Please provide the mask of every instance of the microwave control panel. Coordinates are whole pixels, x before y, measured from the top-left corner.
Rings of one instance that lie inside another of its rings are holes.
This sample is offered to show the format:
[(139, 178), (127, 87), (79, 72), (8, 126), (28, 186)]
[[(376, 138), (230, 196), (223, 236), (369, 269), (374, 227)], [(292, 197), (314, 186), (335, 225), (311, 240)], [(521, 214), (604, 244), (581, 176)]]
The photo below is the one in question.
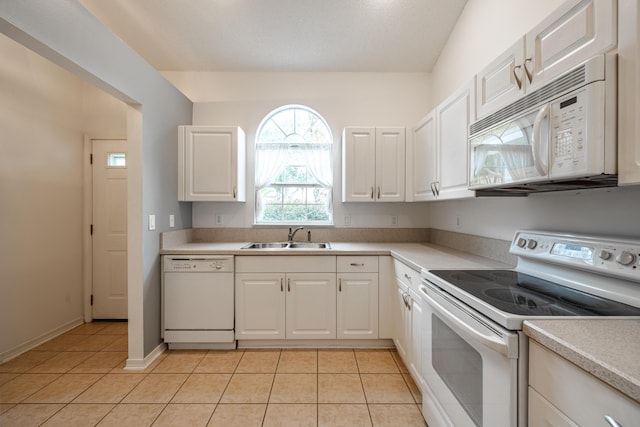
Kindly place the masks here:
[(550, 131), (550, 162), (549, 172), (552, 177), (573, 176), (578, 175), (582, 172), (588, 173), (591, 169), (601, 169), (600, 163), (604, 163), (604, 152), (597, 147), (604, 147), (604, 113), (603, 108), (604, 90), (604, 82), (596, 82), (564, 96), (550, 103), (549, 115)]

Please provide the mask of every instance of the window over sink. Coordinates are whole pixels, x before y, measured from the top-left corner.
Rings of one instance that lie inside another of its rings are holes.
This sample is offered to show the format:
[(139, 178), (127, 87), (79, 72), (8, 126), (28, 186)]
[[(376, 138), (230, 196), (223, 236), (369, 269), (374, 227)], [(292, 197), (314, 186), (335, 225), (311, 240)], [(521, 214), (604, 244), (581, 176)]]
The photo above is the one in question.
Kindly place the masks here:
[(308, 107), (299, 105), (286, 105), (271, 112), (264, 118), (257, 131), (255, 157), (255, 224), (332, 224), (333, 168), (333, 139), (329, 126), (322, 116)]

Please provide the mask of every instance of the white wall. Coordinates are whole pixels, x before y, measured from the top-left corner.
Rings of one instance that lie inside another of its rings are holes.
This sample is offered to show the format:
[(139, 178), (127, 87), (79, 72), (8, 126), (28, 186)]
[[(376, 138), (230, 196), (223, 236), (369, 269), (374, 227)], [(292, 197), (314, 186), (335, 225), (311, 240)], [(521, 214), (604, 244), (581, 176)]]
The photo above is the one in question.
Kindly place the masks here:
[[(487, 198), (435, 203), (430, 206), (431, 227), (441, 229), (510, 240), (518, 228), (529, 228), (640, 237), (640, 227), (637, 222), (640, 215), (640, 187), (576, 192), (547, 193), (521, 198)], [(432, 88), (434, 106), (460, 85), (471, 78), (475, 72), (483, 67), (563, 2), (558, 0), (469, 0), (455, 28), (432, 73)], [(455, 220), (460, 217), (460, 226)]]
[(341, 137), (344, 126), (406, 126), (410, 137), (410, 129), (427, 109), (430, 96), (428, 91), (429, 75), (421, 73), (245, 73), (163, 72), (165, 76), (194, 102), (193, 124), (202, 125), (240, 125), (247, 133), (247, 202), (242, 204), (230, 203), (193, 203), (193, 227), (221, 227), (215, 223), (215, 214), (224, 215), (223, 227), (248, 227), (253, 225), (254, 217), (253, 183), (254, 179), (254, 145), (257, 128), (264, 117), (273, 110), (285, 104), (303, 104), (314, 109), (326, 119), (331, 128), (334, 138), (334, 220), (337, 227), (345, 227), (345, 216), (350, 215), (352, 227), (391, 227), (391, 216), (398, 216), (398, 227), (426, 227), (428, 223), (428, 209), (425, 204), (341, 203)]
[(83, 319), (82, 255), (83, 159), (83, 135), (87, 133), (96, 136), (126, 136), (125, 104), (86, 84), (80, 79), (6, 37), (0, 35), (0, 111), (0, 270), (3, 276), (0, 285), (0, 360), (18, 352), (50, 334), (66, 328)]

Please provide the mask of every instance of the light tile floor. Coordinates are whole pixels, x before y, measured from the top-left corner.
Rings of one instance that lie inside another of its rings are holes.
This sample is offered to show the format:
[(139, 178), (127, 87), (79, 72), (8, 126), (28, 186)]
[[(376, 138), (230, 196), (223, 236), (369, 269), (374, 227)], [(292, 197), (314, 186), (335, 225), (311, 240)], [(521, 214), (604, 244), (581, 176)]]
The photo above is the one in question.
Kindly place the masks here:
[(127, 323), (95, 322), (80, 326), (0, 366), (0, 426), (96, 426), (267, 426), (426, 426), (421, 414), (421, 395), (396, 352), (391, 350), (309, 349), (210, 351), (166, 351), (146, 371), (124, 371), (127, 354)]

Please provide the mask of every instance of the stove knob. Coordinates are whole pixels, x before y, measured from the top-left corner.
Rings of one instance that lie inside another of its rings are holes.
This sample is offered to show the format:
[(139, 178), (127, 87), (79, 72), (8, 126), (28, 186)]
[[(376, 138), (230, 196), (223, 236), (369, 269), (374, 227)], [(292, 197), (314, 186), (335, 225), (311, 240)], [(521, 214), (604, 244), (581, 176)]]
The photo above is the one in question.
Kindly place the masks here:
[(518, 247), (523, 248), (525, 247), (526, 243), (526, 239), (522, 238), (519, 238), (516, 243)]
[(537, 244), (537, 241), (532, 239), (530, 239), (527, 243), (527, 247), (528, 249), (532, 249), (536, 248)]
[(616, 262), (617, 262), (622, 265), (628, 265), (632, 264), (635, 260), (635, 255), (628, 251), (623, 251), (623, 252), (619, 254), (616, 258)]
[(601, 250), (601, 252), (599, 254), (599, 258), (603, 259), (604, 260), (608, 260), (611, 258), (612, 254), (612, 253), (606, 250)]

